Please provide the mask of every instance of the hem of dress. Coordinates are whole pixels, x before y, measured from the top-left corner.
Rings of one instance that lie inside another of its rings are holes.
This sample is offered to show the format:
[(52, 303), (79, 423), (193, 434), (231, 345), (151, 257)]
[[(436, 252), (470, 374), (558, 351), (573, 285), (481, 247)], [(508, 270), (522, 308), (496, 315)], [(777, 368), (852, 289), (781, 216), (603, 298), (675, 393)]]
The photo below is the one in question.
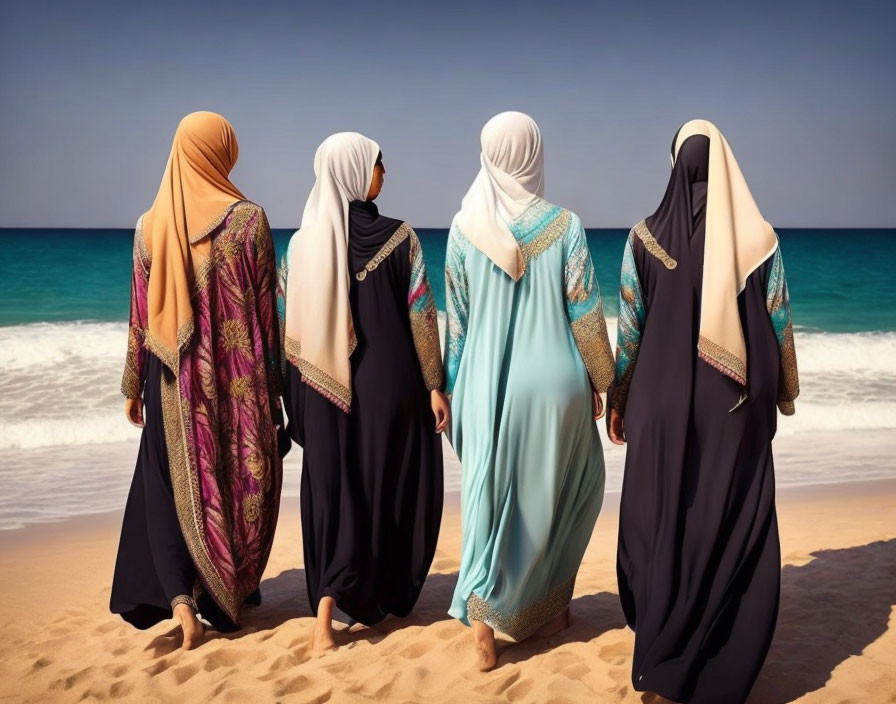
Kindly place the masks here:
[(549, 589), (541, 598), (515, 610), (512, 614), (506, 615), (473, 592), (467, 597), (465, 604), (467, 621), (478, 620), (519, 642), (529, 637), (540, 628), (567, 609), (571, 601), (575, 583), (575, 576), (570, 579)]

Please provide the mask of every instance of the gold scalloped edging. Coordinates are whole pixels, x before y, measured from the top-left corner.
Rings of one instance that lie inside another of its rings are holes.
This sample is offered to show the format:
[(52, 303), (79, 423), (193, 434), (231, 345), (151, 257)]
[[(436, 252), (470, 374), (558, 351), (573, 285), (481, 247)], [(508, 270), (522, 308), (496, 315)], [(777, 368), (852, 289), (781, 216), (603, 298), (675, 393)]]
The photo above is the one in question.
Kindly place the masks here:
[(736, 381), (742, 386), (746, 386), (746, 366), (742, 360), (721, 346), (700, 334), (697, 347), (700, 358), (718, 371)]
[(475, 593), (471, 593), (467, 600), (467, 612), (468, 620), (478, 620), (518, 641), (522, 641), (563, 611), (571, 601), (575, 583), (575, 576), (566, 582), (549, 589), (545, 596), (507, 616), (494, 608)]
[(670, 256), (657, 241), (647, 227), (646, 223), (643, 219), (633, 227), (632, 231), (636, 234), (643, 244), (648, 253), (661, 261), (667, 269), (672, 270), (677, 267), (677, 261)]
[(175, 607), (181, 604), (185, 604), (191, 608), (194, 612), (198, 612), (198, 606), (195, 599), (192, 595), (178, 595), (171, 600), (170, 605), (173, 612)]

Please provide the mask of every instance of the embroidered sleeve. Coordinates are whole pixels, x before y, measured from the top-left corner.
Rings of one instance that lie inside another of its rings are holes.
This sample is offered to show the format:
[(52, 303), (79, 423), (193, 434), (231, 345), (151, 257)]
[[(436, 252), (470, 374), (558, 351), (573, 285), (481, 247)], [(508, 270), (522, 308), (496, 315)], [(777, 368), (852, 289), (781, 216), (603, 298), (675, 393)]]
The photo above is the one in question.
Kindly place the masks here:
[(640, 282), (634, 257), (632, 235), (630, 234), (625, 246), (621, 272), (615, 377), (608, 396), (608, 406), (617, 410), (620, 414), (624, 415), (628, 393), (640, 346), (646, 314)]
[(276, 407), (276, 400), (280, 397), (282, 388), (281, 379), (280, 349), (281, 345), (277, 295), (277, 270), (274, 246), (269, 224), (264, 211), (259, 208), (258, 216), (255, 221), (254, 245), (256, 265), (256, 279), (255, 283), (257, 308), (265, 358), (264, 360), (267, 377), (268, 389), (272, 407)]
[(410, 258), (411, 272), (408, 296), (408, 304), (410, 323), (415, 346), (426, 386), (428, 390), (438, 389), (442, 387), (444, 378), (440, 347), (437, 312), (433, 295), (425, 267), (422, 249), (417, 234), (410, 230)]
[(128, 337), (126, 360), (121, 386), (122, 393), (128, 398), (136, 399), (141, 397), (143, 388), (146, 356), (145, 339), (147, 327), (147, 295), (150, 264), (150, 258), (145, 245), (141, 217), (136, 226), (134, 239), (131, 296)]
[(465, 267), (465, 257), (470, 243), (454, 223), (449, 233), (446, 254), (446, 334), (445, 355), (446, 393), (452, 394), (457, 377), (465, 343), (468, 324), (468, 283)]
[(585, 231), (578, 217), (573, 216), (564, 238), (566, 309), (573, 337), (586, 368), (594, 390), (602, 393), (607, 390), (613, 378), (613, 357), (602, 307), (600, 291), (586, 239)]
[(780, 365), (778, 399), (778, 407), (783, 415), (793, 415), (795, 411), (794, 401), (799, 393), (799, 382), (789, 297), (783, 262), (779, 246), (774, 255), (767, 285), (767, 308), (777, 338), (780, 357)]

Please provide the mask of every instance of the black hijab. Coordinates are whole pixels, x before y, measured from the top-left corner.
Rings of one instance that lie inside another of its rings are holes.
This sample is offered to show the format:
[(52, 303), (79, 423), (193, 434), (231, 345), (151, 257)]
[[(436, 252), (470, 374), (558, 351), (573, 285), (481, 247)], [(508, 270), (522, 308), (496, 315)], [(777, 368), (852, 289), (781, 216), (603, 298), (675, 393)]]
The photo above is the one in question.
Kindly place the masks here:
[(657, 210), (644, 221), (648, 229), (657, 241), (668, 250), (676, 250), (691, 243), (695, 236), (702, 233), (705, 221), (710, 141), (708, 137), (701, 135), (694, 135), (685, 140), (680, 148), (663, 198)]

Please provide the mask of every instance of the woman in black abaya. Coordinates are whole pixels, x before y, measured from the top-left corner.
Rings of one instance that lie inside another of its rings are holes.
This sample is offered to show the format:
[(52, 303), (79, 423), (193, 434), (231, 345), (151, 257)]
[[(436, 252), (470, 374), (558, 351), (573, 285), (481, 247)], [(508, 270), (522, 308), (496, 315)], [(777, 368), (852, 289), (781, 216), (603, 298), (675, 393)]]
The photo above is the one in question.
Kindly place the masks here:
[(673, 171), (663, 200), (655, 214), (634, 226), (626, 244), (622, 268), (616, 378), (609, 394), (608, 432), (613, 443), (628, 443), (620, 516), (617, 568), (619, 592), (626, 618), (636, 634), (632, 678), (635, 690), (656, 692), (676, 702), (744, 702), (764, 661), (774, 630), (779, 599), (780, 561), (771, 442), (776, 430), (776, 404), (783, 414), (793, 414), (798, 382), (788, 295), (777, 236), (759, 212), (727, 143), (712, 123), (697, 119), (681, 127), (673, 145)]
[(306, 577), (310, 604), (318, 618), (311, 646), (317, 653), (335, 647), (331, 623), (334, 606), (357, 622), (372, 626), (390, 614), (407, 616), (415, 604), (434, 556), (442, 512), (443, 476), (440, 432), (448, 425), (448, 401), (442, 392), (443, 377), (436, 312), (418, 237), (406, 223), (379, 215), (373, 200), (380, 192), (385, 171), (377, 144), (357, 133), (339, 133), (323, 142), (314, 161), (317, 181), (306, 205), (302, 226), (289, 244), (285, 291), (288, 426), (293, 438), (304, 448), (301, 505)]

